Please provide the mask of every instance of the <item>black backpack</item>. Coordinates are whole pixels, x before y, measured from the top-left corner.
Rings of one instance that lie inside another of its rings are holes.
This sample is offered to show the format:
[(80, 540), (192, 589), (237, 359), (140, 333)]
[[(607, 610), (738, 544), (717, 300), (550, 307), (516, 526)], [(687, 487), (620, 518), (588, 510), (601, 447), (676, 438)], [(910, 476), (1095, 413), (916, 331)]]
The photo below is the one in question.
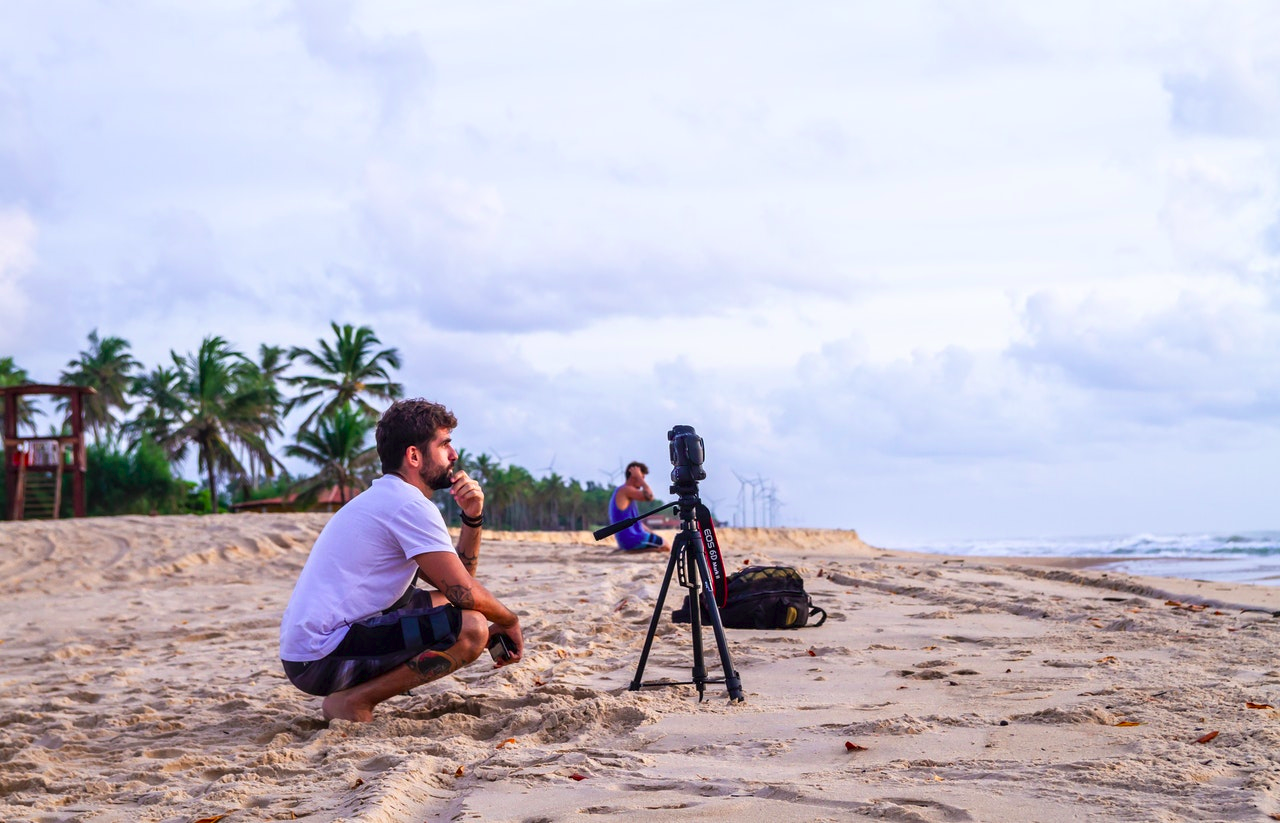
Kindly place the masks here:
[[(814, 627), (822, 625), (827, 616), (825, 610), (815, 606), (804, 589), (803, 580), (794, 568), (785, 566), (750, 566), (729, 575), (726, 604), (719, 609), (722, 625), (726, 628), (757, 629), (792, 629), (805, 627), (813, 614), (821, 615)], [(689, 596), (686, 596), (683, 607), (672, 612), (672, 620), (676, 623), (691, 623)], [(703, 626), (710, 624), (710, 616), (705, 602), (700, 602)]]

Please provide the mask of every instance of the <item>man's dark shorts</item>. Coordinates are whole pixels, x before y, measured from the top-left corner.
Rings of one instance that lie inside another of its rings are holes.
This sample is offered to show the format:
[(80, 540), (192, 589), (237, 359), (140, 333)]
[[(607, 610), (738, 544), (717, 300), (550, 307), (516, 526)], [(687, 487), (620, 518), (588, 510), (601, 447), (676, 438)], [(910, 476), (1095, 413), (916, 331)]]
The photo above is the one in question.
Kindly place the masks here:
[(406, 604), (393, 610), (353, 623), (340, 645), (324, 659), (308, 662), (282, 661), (285, 673), (295, 686), (308, 694), (323, 696), (358, 685), (395, 668), (427, 650), (444, 650), (456, 644), (461, 628), (461, 611), (452, 605), (432, 606), (430, 591), (415, 588)]

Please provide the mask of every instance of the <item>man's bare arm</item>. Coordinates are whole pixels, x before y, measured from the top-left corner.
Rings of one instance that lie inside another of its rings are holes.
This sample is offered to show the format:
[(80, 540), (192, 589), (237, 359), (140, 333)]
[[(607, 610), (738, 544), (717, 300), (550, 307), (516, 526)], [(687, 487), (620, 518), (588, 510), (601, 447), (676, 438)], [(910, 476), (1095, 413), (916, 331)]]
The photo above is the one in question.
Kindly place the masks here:
[[(484, 494), (482, 488), (463, 471), (456, 471), (452, 476), (451, 494), (466, 518), (483, 518)], [(456, 548), (457, 554), (468, 573), (474, 577), (477, 570), (481, 539), (481, 526), (468, 526), (464, 521)]]
[(496, 632), (506, 636), (515, 644), (515, 654), (509, 662), (515, 662), (523, 657), (525, 646), (518, 617), (495, 597), (468, 572), (458, 555), (452, 552), (442, 551), (417, 555), (415, 559), (425, 579), (438, 589), (451, 604), (461, 609), (477, 611), (491, 621), (490, 638)]
[(477, 527), (469, 527), (464, 524), (461, 528), (461, 532), (458, 540), (456, 549), (457, 555), (468, 574), (474, 577), (477, 570), (481, 539), (481, 529)]
[(653, 501), (654, 495), (646, 481), (642, 488), (638, 489), (628, 485), (620, 486), (617, 494), (616, 504), (620, 510), (624, 510), (633, 501)]

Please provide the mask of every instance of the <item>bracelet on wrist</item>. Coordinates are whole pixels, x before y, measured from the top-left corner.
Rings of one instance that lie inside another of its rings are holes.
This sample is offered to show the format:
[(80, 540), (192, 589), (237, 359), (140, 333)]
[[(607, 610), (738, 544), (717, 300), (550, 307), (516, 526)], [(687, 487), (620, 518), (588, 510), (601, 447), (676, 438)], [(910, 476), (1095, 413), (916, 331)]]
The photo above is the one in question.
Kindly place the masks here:
[(475, 517), (471, 517), (464, 513), (460, 512), (460, 518), (463, 525), (475, 528), (479, 528), (483, 525), (484, 519), (483, 513)]

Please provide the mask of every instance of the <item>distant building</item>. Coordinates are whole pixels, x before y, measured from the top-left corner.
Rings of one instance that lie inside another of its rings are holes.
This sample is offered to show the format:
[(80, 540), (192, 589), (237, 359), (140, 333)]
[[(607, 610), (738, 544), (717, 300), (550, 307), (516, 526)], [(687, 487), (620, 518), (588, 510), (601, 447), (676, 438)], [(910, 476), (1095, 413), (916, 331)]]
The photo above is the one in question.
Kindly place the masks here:
[(643, 522), (646, 527), (650, 530), (677, 530), (681, 528), (680, 520), (676, 517), (669, 514), (662, 514), (647, 518)]

